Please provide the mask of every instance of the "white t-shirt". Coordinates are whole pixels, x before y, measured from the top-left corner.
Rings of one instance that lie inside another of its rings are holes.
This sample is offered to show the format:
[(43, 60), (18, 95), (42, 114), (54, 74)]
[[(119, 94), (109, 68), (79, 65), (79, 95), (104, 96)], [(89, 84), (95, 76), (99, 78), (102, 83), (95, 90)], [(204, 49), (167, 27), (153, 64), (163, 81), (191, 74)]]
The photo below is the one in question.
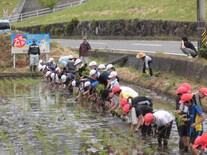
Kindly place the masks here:
[(155, 123), (157, 126), (158, 127), (164, 126), (168, 123), (169, 123), (174, 120), (174, 118), (173, 114), (170, 113), (170, 112), (162, 110), (158, 110), (160, 111), (157, 111), (154, 113), (153, 114), (155, 118), (156, 118)]

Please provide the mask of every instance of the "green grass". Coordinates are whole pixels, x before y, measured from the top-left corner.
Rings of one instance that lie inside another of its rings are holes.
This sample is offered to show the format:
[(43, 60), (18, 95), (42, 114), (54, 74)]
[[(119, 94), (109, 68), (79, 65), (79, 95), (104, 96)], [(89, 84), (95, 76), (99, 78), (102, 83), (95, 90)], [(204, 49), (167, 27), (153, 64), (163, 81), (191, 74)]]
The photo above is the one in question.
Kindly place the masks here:
[(80, 21), (97, 20), (102, 20), (125, 19), (150, 19), (165, 20), (188, 21), (197, 21), (197, 11), (196, 0), (158, 0), (154, 1), (150, 0), (87, 0), (86, 4), (76, 6), (60, 11), (43, 16), (30, 19), (15, 24), (16, 27), (20, 27), (44, 24), (58, 23), (71, 21), (72, 18), (77, 17)]
[(8, 11), (8, 15), (10, 15), (13, 10), (19, 2), (21, 0), (0, 0), (0, 19), (3, 18), (3, 9), (7, 9)]

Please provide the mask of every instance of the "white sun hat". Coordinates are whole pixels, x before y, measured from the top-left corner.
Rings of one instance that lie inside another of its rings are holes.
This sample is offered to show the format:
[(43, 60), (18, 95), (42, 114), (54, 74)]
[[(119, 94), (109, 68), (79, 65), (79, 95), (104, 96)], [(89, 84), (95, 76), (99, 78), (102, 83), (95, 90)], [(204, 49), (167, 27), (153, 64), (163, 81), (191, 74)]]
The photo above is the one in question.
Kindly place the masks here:
[(73, 59), (74, 58), (73, 55), (69, 55), (68, 57), (69, 59)]
[(114, 66), (112, 64), (108, 64), (106, 67), (106, 70), (110, 69)]
[(117, 76), (117, 72), (116, 71), (112, 71), (108, 77), (110, 78), (115, 77)]
[(63, 75), (62, 74), (61, 79), (63, 83), (66, 82), (67, 77), (65, 76), (67, 75)]
[(56, 71), (60, 71), (60, 68), (58, 67), (54, 70)]
[(74, 63), (75, 66), (82, 62), (81, 59), (76, 59)]
[(98, 69), (105, 69), (106, 68), (104, 64), (100, 64), (98, 67)]
[(87, 80), (84, 84), (84, 87), (90, 86), (92, 84), (88, 81)]
[(50, 62), (54, 61), (54, 58), (49, 58), (48, 62)]
[(98, 65), (97, 64), (97, 62), (96, 61), (92, 61), (89, 63), (89, 67), (94, 66)]
[(39, 64), (42, 64), (43, 62), (43, 60), (39, 60)]
[(96, 74), (96, 70), (92, 69), (89, 74), (89, 77), (94, 76), (92, 75)]

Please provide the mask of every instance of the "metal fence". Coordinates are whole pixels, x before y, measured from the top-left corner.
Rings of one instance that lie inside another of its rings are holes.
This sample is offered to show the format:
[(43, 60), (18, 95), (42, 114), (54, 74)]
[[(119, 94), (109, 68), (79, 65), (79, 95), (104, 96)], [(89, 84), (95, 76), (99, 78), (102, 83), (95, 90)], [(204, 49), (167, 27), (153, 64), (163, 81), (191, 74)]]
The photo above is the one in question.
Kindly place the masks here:
[(17, 22), (22, 21), (28, 18), (40, 16), (51, 13), (71, 7), (75, 5), (81, 4), (86, 1), (84, 0), (79, 0), (74, 2), (63, 4), (64, 5), (59, 5), (53, 8), (53, 10), (52, 10), (48, 8), (41, 9), (33, 11), (22, 13), (23, 14), (11, 15), (9, 18), (10, 22), (13, 23)]

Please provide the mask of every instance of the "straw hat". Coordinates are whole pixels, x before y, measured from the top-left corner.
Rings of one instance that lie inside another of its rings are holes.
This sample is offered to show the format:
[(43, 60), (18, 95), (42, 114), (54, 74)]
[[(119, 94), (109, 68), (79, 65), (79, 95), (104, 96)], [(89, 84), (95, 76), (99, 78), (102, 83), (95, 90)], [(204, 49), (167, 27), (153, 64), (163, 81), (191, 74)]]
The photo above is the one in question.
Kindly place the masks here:
[(139, 58), (143, 58), (145, 55), (146, 54), (141, 52), (137, 54), (136, 57)]

